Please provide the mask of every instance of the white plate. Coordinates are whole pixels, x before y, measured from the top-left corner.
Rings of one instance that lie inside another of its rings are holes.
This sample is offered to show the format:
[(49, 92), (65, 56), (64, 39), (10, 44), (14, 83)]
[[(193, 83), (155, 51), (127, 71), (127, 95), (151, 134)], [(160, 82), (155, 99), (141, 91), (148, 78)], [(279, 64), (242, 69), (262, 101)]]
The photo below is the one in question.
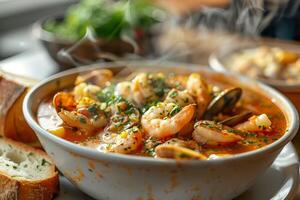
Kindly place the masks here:
[[(260, 177), (256, 181), (252, 187), (236, 199), (234, 200), (274, 200), (293, 199), (296, 194), (298, 189), (299, 175), (299, 166), (298, 157), (293, 145), (289, 142), (284, 148), (280, 154), (276, 159), (270, 168)], [(61, 191), (59, 196), (54, 200), (93, 200), (91, 198), (81, 192), (74, 186), (64, 177), (60, 177)]]
[(299, 163), (297, 153), (292, 144), (288, 143), (284, 148), (271, 166), (265, 173), (265, 174), (258, 178), (253, 186), (239, 197), (234, 200), (275, 200), (294, 199), (295, 196), (298, 190), (299, 178)]

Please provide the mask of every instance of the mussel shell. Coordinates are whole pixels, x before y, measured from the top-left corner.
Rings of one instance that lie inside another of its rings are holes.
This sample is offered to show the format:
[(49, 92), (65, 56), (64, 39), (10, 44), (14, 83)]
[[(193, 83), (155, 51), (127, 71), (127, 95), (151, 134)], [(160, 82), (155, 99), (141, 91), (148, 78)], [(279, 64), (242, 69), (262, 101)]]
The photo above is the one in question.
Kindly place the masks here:
[(238, 87), (235, 88), (227, 89), (221, 92), (218, 96), (214, 98), (208, 106), (206, 111), (203, 116), (203, 119), (206, 120), (212, 120), (214, 116), (215, 116), (220, 113), (225, 111), (229, 111), (233, 109), (238, 101), (240, 100), (242, 93), (242, 89)]
[(241, 114), (235, 115), (224, 120), (220, 122), (221, 124), (226, 125), (232, 127), (243, 122), (247, 120), (253, 115), (252, 112), (248, 111), (242, 113)]

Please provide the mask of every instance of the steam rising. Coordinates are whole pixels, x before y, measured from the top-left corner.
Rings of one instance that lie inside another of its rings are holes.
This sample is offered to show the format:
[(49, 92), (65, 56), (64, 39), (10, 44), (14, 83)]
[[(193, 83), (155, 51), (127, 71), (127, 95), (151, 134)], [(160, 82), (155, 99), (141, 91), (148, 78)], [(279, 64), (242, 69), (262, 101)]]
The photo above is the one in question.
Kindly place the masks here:
[[(63, 61), (71, 64), (75, 66), (78, 66), (91, 64), (98, 61), (112, 61), (120, 59), (115, 55), (111, 53), (103, 51), (98, 44), (98, 40), (93, 31), (91, 28), (88, 28), (86, 33), (85, 36), (69, 48), (60, 50), (58, 54), (59, 59)], [(82, 55), (81, 50), (84, 48), (88, 48), (89, 52), (87, 53), (93, 53), (88, 56), (84, 56), (87, 54)], [(125, 36), (121, 39), (129, 43), (133, 41), (128, 38), (128, 37)], [(135, 43), (131, 46), (135, 47)]]
[[(236, 0), (227, 8), (219, 8), (203, 7), (197, 12), (189, 13), (183, 16), (170, 16), (162, 25), (163, 28), (159, 28), (158, 34), (159, 36), (151, 40), (155, 45), (151, 55), (146, 58), (153, 58), (154, 54), (157, 62), (168, 60), (207, 64), (207, 59), (210, 54), (217, 49), (226, 48), (233, 45), (237, 40), (241, 43), (241, 34), (255, 39), (270, 23), (276, 15), (280, 15), (286, 10), (286, 6), (289, 0), (270, 0), (266, 1), (258, 0)], [(97, 44), (97, 39), (93, 33), (92, 29), (89, 28), (84, 38), (80, 40), (73, 46), (67, 49), (62, 50), (59, 54), (59, 58), (69, 62), (76, 66), (84, 64), (90, 64), (96, 62), (119, 60), (122, 58), (107, 52), (103, 52)], [(142, 59), (138, 54), (139, 47), (131, 35), (123, 32), (121, 40), (130, 44), (134, 50), (132, 53), (125, 55), (125, 59)], [(96, 53), (93, 59), (76, 56), (74, 52), (86, 44)], [(294, 15), (300, 4), (300, 0), (294, 3), (294, 8), (289, 14)], [(132, 9), (128, 9), (127, 17), (130, 17)], [(264, 10), (267, 4), (268, 10)], [(155, 13), (158, 15), (162, 15), (162, 13)]]

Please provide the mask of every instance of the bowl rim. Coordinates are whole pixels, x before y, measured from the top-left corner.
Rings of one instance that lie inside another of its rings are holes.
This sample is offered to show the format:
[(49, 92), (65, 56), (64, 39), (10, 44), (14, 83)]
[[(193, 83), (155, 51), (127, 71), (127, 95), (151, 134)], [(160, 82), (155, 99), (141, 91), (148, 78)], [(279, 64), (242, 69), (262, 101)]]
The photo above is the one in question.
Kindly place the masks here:
[(49, 20), (52, 19), (56, 21), (60, 19), (64, 19), (65, 15), (64, 17), (65, 14), (61, 13), (56, 13), (58, 14), (52, 14), (45, 16), (33, 23), (32, 28), (32, 32), (35, 37), (39, 39), (44, 41), (56, 43), (64, 45), (73, 45), (77, 41), (81, 39), (73, 40), (61, 37), (59, 37), (55, 34), (53, 32), (49, 31), (44, 28), (45, 23)]
[(290, 119), (286, 132), (281, 138), (274, 142), (261, 148), (255, 150), (217, 159), (209, 160), (188, 160), (160, 159), (135, 155), (129, 155), (114, 153), (106, 153), (85, 147), (79, 145), (58, 137), (43, 129), (38, 123), (34, 114), (31, 109), (32, 96), (39, 91), (39, 89), (50, 82), (71, 74), (92, 71), (90, 70), (111, 67), (118, 67), (126, 65), (139, 66), (157, 66), (172, 68), (177, 67), (184, 69), (185, 68), (191, 72), (193, 71), (208, 71), (212, 73), (219, 73), (221, 72), (216, 72), (208, 68), (199, 68), (199, 65), (188, 64), (184, 63), (163, 62), (143, 61), (118, 61), (120, 62), (100, 63), (75, 68), (58, 73), (42, 81), (32, 88), (27, 94), (24, 99), (23, 106), (23, 113), (27, 122), (30, 126), (38, 135), (40, 134), (48, 140), (50, 140), (54, 143), (63, 147), (76, 154), (96, 160), (103, 160), (130, 163), (135, 163), (159, 165), (176, 165), (179, 163), (187, 165), (195, 165), (213, 163), (219, 163), (252, 157), (257, 155), (275, 151), (281, 148), (289, 142), (297, 133), (299, 125), (299, 116), (294, 106), (284, 95), (272, 88), (260, 82), (233, 73), (227, 72), (223, 73), (226, 77), (231, 76), (243, 83), (247, 83), (257, 85), (261, 91), (267, 91), (266, 96), (274, 98), (281, 102), (286, 109), (285, 113), (289, 113)]
[[(238, 51), (254, 49), (261, 46), (276, 47), (278, 47), (276, 45), (267, 44), (263, 44), (256, 42), (253, 43), (249, 43), (237, 45), (226, 50), (220, 49), (214, 52), (210, 55), (208, 60), (209, 64), (210, 67), (214, 70), (220, 72), (225, 72), (229, 71), (236, 74), (243, 76), (245, 76), (243, 74), (236, 72), (233, 71), (229, 69), (225, 66), (223, 58), (226, 56), (229, 56)], [(274, 80), (262, 78), (255, 78), (258, 80), (262, 82), (285, 92), (299, 92), (300, 90), (300, 82), (292, 83), (287, 83), (286, 81), (282, 80)], [(292, 48), (292, 46), (288, 47), (287, 45), (285, 46), (278, 46), (280, 48), (285, 49), (286, 49)]]

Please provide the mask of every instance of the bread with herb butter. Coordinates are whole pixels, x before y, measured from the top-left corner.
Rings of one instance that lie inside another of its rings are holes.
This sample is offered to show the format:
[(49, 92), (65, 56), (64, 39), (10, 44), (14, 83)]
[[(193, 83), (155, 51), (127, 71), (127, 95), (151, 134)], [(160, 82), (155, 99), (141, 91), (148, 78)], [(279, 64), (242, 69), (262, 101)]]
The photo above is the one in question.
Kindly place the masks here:
[(54, 164), (50, 157), (44, 152), (21, 143), (6, 139), (0, 138), (0, 200), (51, 200), (59, 190), (59, 177)]

